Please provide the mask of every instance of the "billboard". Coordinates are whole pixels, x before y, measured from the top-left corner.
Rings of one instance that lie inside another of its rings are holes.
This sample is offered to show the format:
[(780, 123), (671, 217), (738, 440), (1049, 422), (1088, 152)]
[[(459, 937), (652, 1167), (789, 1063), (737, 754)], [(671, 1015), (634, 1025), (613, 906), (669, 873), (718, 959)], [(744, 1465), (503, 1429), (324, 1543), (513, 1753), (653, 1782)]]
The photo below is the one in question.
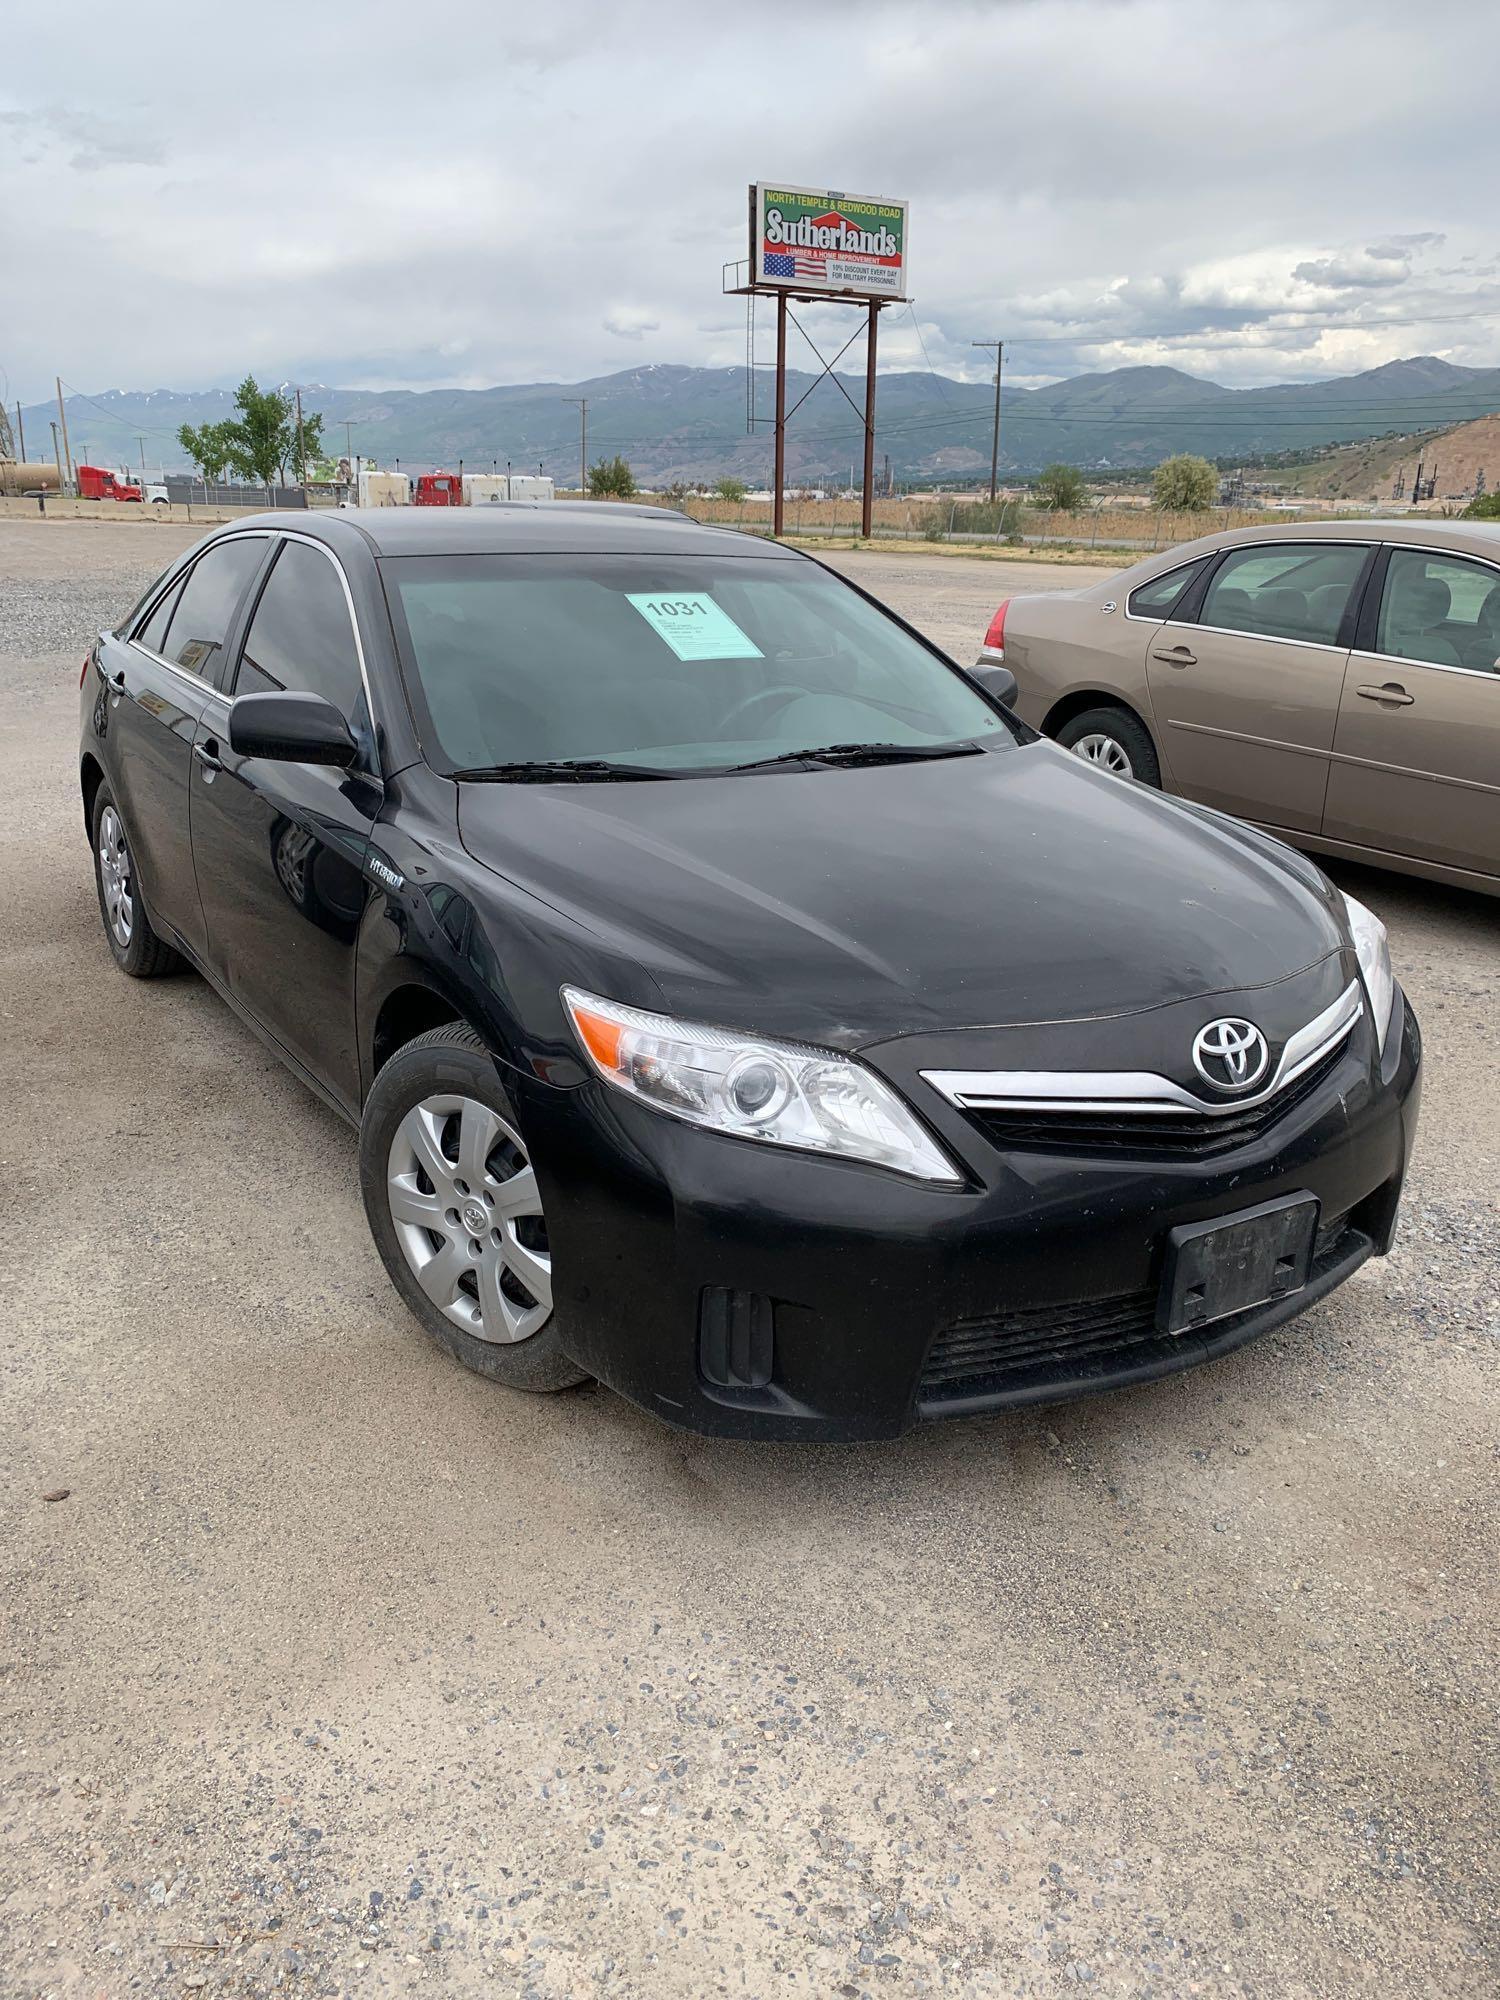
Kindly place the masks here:
[(769, 184), (753, 184), (750, 191), (751, 267), (756, 287), (785, 288), (800, 294), (903, 300), (906, 296), (908, 203), (857, 198), (830, 190), (813, 190)]

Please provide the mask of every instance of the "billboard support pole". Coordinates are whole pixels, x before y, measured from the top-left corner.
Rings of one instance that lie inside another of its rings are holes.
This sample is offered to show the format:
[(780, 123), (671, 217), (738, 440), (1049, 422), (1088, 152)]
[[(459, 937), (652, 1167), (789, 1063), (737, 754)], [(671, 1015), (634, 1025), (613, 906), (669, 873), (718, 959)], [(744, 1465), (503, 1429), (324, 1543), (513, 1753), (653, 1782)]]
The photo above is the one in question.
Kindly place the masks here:
[(787, 297), (785, 291), (777, 291), (777, 333), (775, 399), (773, 535), (779, 539), (783, 533), (785, 470)]
[(876, 361), (879, 302), (871, 298), (868, 315), (867, 362), (864, 416), (864, 451), (861, 534), (864, 539), (870, 540), (872, 533), (873, 483), (875, 440), (874, 415), (876, 387)]

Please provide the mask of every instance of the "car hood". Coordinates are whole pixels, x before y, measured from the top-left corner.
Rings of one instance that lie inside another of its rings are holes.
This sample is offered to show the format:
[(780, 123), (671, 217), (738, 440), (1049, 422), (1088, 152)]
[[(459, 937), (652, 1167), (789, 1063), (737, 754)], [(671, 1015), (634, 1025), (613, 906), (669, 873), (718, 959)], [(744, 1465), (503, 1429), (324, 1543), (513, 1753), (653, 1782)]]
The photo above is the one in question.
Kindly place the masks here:
[[(1043, 742), (1006, 751), (923, 763), (638, 783), (544, 785), (460, 784), (459, 833), (474, 858), (586, 928), (632, 969), (646, 973), (673, 1014), (848, 1049), (916, 1032), (1101, 1018), (1277, 982), (1340, 949), (1339, 926), (1316, 869), (1265, 838), (1101, 773)], [(641, 984), (610, 996), (652, 1005)]]

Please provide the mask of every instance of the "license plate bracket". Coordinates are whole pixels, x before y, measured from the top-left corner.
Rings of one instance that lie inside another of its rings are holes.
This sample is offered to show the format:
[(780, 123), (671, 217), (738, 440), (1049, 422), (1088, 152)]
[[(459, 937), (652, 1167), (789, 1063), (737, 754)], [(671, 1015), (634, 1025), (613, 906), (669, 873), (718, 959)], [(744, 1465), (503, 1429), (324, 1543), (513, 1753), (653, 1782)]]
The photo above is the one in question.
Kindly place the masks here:
[(1229, 1215), (1171, 1229), (1157, 1311), (1158, 1329), (1167, 1336), (1191, 1333), (1233, 1314), (1295, 1294), (1307, 1285), (1321, 1207), (1318, 1197), (1304, 1193), (1287, 1196)]

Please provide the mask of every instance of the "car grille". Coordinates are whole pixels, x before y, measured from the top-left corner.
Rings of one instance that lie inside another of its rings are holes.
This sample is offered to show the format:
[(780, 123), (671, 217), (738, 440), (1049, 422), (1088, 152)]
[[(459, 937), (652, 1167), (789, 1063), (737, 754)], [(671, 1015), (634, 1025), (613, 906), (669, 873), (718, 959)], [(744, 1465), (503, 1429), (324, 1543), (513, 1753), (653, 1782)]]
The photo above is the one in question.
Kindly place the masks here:
[(1108, 1152), (1141, 1156), (1211, 1157), (1257, 1138), (1314, 1095), (1343, 1058), (1345, 1046), (1336, 1047), (1268, 1102), (1240, 1111), (1223, 1113), (1155, 1112), (1129, 1115), (1050, 1109), (1044, 1112), (976, 1107), (967, 1110), (968, 1115), (996, 1146), (1061, 1152)]
[[(1023, 1388), (1030, 1382), (1083, 1380), (1156, 1352), (1181, 1351), (1183, 1336), (1165, 1337), (1156, 1329), (1157, 1287), (1100, 1299), (1008, 1310), (962, 1319), (940, 1332), (929, 1350), (920, 1381), (919, 1402), (929, 1405)], [(1347, 1247), (1350, 1217), (1346, 1211), (1320, 1226), (1315, 1242), (1311, 1276), (1336, 1261)]]

